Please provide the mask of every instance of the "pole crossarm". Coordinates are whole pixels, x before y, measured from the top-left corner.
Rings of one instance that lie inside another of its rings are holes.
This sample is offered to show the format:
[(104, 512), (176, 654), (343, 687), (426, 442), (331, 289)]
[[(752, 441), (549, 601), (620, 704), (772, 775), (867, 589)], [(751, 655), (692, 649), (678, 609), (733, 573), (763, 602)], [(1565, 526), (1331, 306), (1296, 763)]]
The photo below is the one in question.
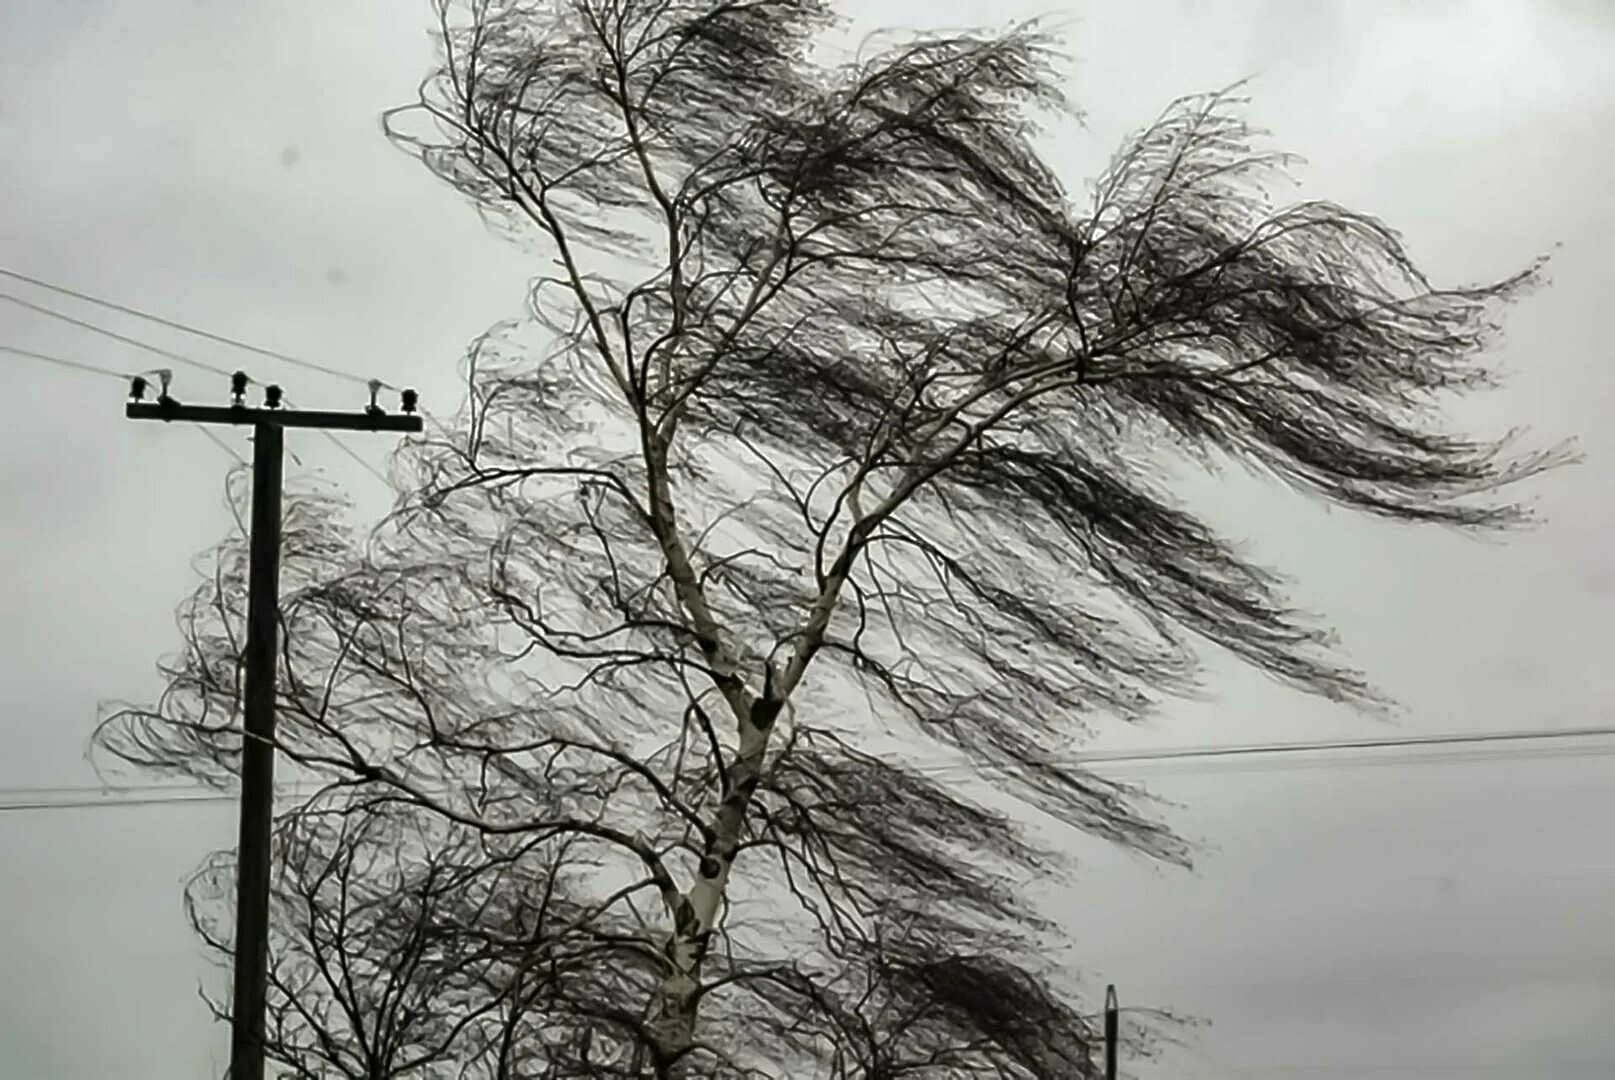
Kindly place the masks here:
[(126, 418), (139, 420), (184, 421), (202, 423), (248, 425), (266, 424), (284, 428), (317, 428), (368, 431), (420, 432), (424, 426), (420, 415), (312, 410), (271, 409), (240, 405), (222, 406), (204, 406), (184, 405), (171, 399), (167, 402), (128, 402), (125, 409)]

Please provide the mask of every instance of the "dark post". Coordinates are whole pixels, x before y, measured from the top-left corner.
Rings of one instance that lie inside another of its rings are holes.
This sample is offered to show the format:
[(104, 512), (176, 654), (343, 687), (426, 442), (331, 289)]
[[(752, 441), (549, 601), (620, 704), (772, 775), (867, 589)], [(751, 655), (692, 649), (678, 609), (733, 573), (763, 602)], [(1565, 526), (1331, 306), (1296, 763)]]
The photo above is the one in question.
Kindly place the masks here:
[(1117, 1047), (1119, 1031), (1119, 1020), (1117, 998), (1114, 984), (1107, 986), (1105, 1005), (1105, 1080), (1116, 1080), (1117, 1072)]
[(247, 407), (245, 396), (250, 379), (243, 371), (232, 375), (230, 406), (185, 406), (169, 395), (169, 373), (161, 371), (161, 391), (155, 403), (144, 400), (149, 384), (143, 376), (133, 378), (125, 414), (129, 419), (254, 426), (254, 441), (247, 640), (245, 654), (244, 725), (232, 1011), (231, 1080), (263, 1079), (271, 832), (272, 828), (279, 570), (284, 427), (381, 432), (419, 432), (422, 428), (414, 389), (401, 390), (402, 415), (389, 414), (375, 402), (381, 383), (372, 380), (370, 405), (358, 413), (282, 409), (283, 394), (277, 385), (265, 386), (263, 408)]
[(240, 813), (232, 1023), (231, 1080), (261, 1080), (264, 1074), (263, 1035), (267, 956), (268, 896), (273, 795), (279, 559), (284, 431), (275, 423), (257, 423), (254, 428), (248, 615), (244, 701), (244, 729)]

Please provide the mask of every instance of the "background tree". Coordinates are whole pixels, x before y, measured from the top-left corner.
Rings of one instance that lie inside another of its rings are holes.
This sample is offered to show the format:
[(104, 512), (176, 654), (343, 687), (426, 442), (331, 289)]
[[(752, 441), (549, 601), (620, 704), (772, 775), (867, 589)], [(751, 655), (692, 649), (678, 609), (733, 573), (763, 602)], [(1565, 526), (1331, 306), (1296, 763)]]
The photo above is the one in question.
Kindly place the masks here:
[[(1069, 762), (1097, 718), (1132, 722), (1194, 683), (1199, 653), (1214, 645), (1301, 689), (1370, 708), (1377, 700), (1267, 572), (1171, 497), (1163, 480), (1175, 466), (1239, 464), (1341, 505), (1398, 520), (1493, 529), (1525, 518), (1494, 490), (1563, 459), (1441, 429), (1443, 400), (1485, 386), (1495, 307), (1534, 281), (1535, 267), (1494, 285), (1434, 287), (1383, 223), (1324, 201), (1275, 206), (1266, 193), (1287, 159), (1260, 146), (1232, 91), (1182, 98), (1126, 143), (1083, 199), (1068, 193), (1037, 152), (1035, 120), (1065, 113), (1052, 43), (1034, 28), (917, 38), (840, 63), (823, 58), (829, 6), (807, 0), (441, 0), (440, 64), (388, 130), (485, 216), (552, 259), (531, 292), (532, 319), (496, 326), (469, 350), (466, 405), (450, 431), (399, 452), (400, 507), (361, 545), (348, 538), (329, 499), (301, 500), (287, 525), (280, 750), (323, 785), (281, 833), (276, 1056), (313, 1074), (1063, 1077), (1088, 1074), (1092, 1026), (1056, 965), (1027, 883), (1059, 867), (1052, 846), (949, 781), (969, 775), (1070, 826), (1177, 864), (1188, 850), (1128, 789)], [(245, 548), (234, 541), (186, 610), (187, 643), (160, 704), (110, 716), (100, 742), (125, 761), (222, 782), (234, 771)]]

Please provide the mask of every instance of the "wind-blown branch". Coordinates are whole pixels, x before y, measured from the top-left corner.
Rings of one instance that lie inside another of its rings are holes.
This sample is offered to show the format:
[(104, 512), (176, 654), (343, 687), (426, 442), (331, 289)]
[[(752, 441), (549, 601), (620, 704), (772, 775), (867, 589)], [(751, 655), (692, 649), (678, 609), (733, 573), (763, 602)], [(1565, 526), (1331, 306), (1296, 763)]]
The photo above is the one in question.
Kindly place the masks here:
[[(1331, 503), (1398, 521), (1485, 530), (1528, 520), (1503, 489), (1569, 457), (1446, 429), (1443, 405), (1496, 381), (1484, 362), (1502, 306), (1537, 283), (1538, 266), (1496, 283), (1445, 289), (1430, 283), (1388, 225), (1325, 200), (1277, 206), (1270, 192), (1289, 160), (1246, 124), (1238, 88), (1180, 99), (1128, 140), (1084, 197), (1073, 196), (1036, 151), (1036, 124), (1066, 114), (1055, 43), (1030, 25), (995, 34), (924, 35), (840, 64), (815, 51), (832, 15), (818, 0), (437, 0), (439, 63), (414, 104), (387, 114), (388, 133), (485, 216), (554, 258), (529, 292), (530, 318), (499, 325), (472, 342), (454, 436), (407, 444), (396, 457), (401, 506), (359, 544), (329, 498), (295, 491), (287, 503), (278, 750), (319, 790), (282, 820), (275, 1055), (298, 1074), (625, 1077), (1061, 1078), (1091, 1074), (1092, 1025), (1026, 884), (1066, 866), (1021, 826), (921, 765), (942, 759), (1078, 830), (1177, 865), (1191, 854), (1140, 792), (1063, 762), (1097, 724), (1146, 719), (1163, 700), (1196, 689), (1201, 653), (1218, 648), (1304, 691), (1372, 709), (1381, 699), (1269, 570), (1179, 502), (1161, 478), (1178, 464), (1239, 465)], [(186, 642), (156, 708), (127, 707), (104, 720), (99, 744), (126, 762), (225, 784), (237, 766), (246, 545), (235, 536), (181, 613)], [(194, 894), (203, 933), (218, 946), (218, 882)]]

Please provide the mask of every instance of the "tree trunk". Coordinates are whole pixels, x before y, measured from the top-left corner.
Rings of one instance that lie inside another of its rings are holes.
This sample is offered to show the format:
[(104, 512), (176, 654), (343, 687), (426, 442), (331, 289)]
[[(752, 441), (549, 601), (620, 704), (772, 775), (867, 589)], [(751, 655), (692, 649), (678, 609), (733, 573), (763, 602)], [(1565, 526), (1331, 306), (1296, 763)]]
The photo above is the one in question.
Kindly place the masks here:
[(727, 775), (728, 785), (714, 819), (695, 883), (679, 898), (672, 914), (674, 927), (664, 951), (671, 965), (653, 1000), (650, 1021), (659, 1052), (658, 1077), (679, 1078), (695, 1075), (689, 1052), (696, 1041), (701, 969), (724, 900), (747, 809), (758, 784), (770, 734), (784, 702), (771, 698), (766, 687), (763, 696), (753, 701), (740, 728), (740, 745)]

